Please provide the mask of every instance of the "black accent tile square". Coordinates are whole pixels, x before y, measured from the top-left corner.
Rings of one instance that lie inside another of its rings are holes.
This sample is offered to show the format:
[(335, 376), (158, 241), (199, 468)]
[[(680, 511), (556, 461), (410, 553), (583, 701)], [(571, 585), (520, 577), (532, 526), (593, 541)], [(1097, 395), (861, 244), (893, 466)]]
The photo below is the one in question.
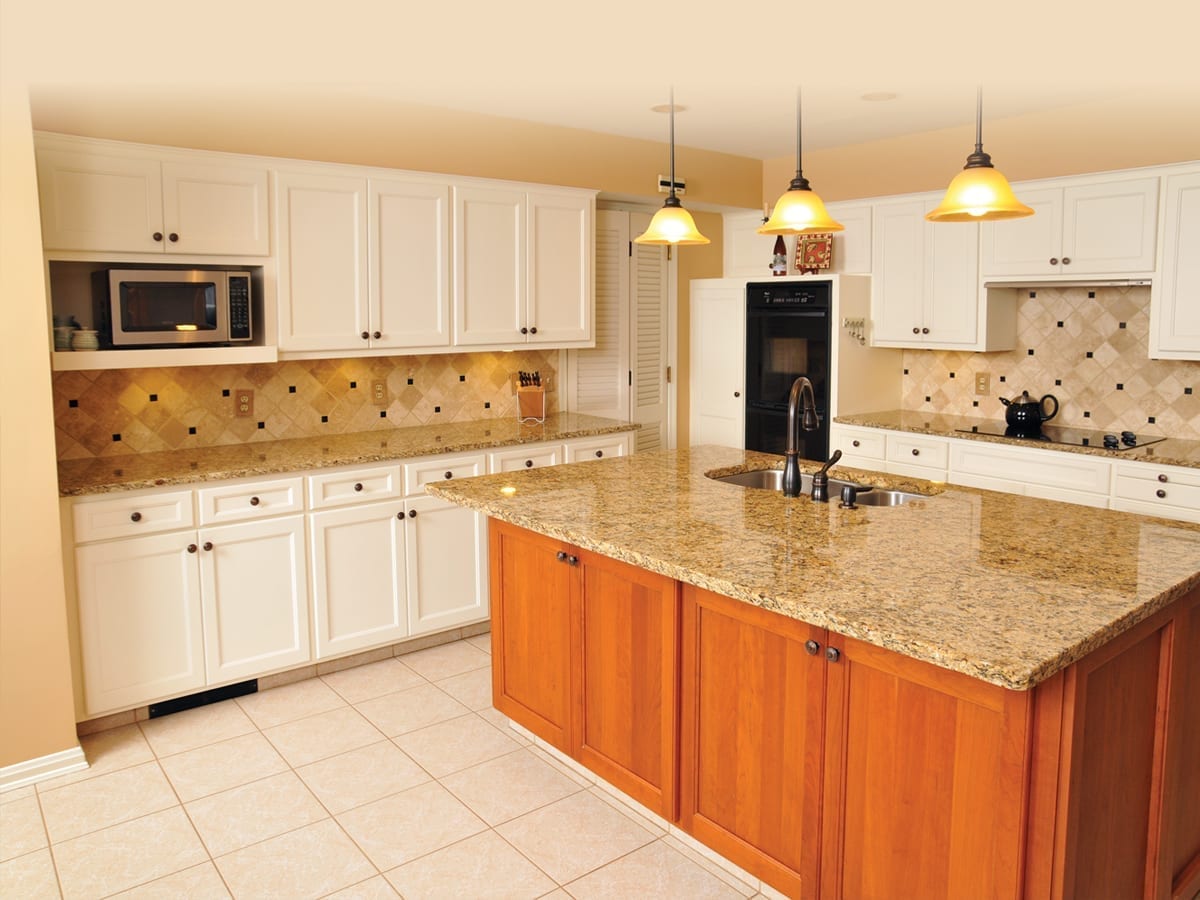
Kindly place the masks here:
[(387, 416), (387, 411), (385, 410), (381, 410), (379, 416), (381, 418), (386, 418)]
[(151, 393), (149, 396), (149, 401), (152, 402), (157, 402), (158, 400), (158, 395), (155, 393)]
[[(492, 407), (491, 406), (490, 402), (485, 402), (484, 404), (484, 408), (486, 409), (490, 409)], [(1190, 392), (1190, 389), (1187, 390)]]
[(1125, 322), (1120, 322), (1119, 324), (1119, 328), (1122, 329), (1126, 329), (1127, 327), (1127, 323)]
[(414, 380), (412, 378), (408, 378), (407, 380), (407, 384), (409, 385), (413, 385), (414, 384)]
[(349, 385), (350, 389), (357, 389), (357, 382), (355, 381), (350, 381)]
[(1062, 321), (1058, 321), (1057, 323), (1057, 327), (1059, 328), (1063, 328), (1064, 326), (1064, 322)]
[(459, 380), (461, 382), (465, 382), (466, 380), (466, 375), (461, 375), (460, 373)]
[(956, 376), (957, 375), (953, 372), (950, 372), (949, 374), (949, 378), (954, 379)]
[(1189, 387), (1185, 387), (1184, 390), (1184, 394), (1187, 395), (1191, 395), (1193, 392), (1193, 388)]
[(1035, 349), (1033, 348), (1028, 348), (1027, 351), (1027, 355), (1030, 356), (1034, 356), (1035, 354)]
[(229, 389), (223, 389), (222, 392), (222, 397), (229, 397), (231, 393)]
[(265, 429), (265, 422), (261, 421), (260, 420), (257, 424), (257, 429), (261, 430)]
[(329, 420), (327, 415), (322, 415), (320, 419), (321, 423), (328, 423)]
[(195, 435), (197, 432), (197, 428), (194, 426), (190, 426), (188, 430), (189, 435)]
[(116, 434), (112, 434), (112, 442), (120, 442), (122, 438), (119, 433), (114, 433)]
[(1090, 418), (1091, 414), (1090, 411), (1084, 411), (1083, 414), (1084, 418)]
[(435, 406), (434, 408), (434, 412), (436, 413), (440, 413), (441, 411), (441, 407), (439, 406)]
[(290, 385), (288, 389), (289, 393), (293, 393), (292, 394), (296, 393), (296, 388), (294, 385)]
[(1088, 294), (1088, 298), (1090, 299), (1094, 299), (1096, 295), (1094, 291), (1089, 291)]
[(1029, 295), (1028, 293), (1029, 298), (1036, 298), (1037, 294), (1036, 291), (1029, 291)]
[(1086, 354), (1086, 358), (1090, 359), (1095, 357), (1093, 351), (1087, 351)]
[(931, 398), (930, 396), (926, 396), (925, 398), (925, 402), (931, 402)]
[(909, 374), (909, 370), (907, 368), (903, 369), (903, 375), (907, 375)]
[(1062, 386), (1062, 380), (1060, 379), (1056, 379), (1055, 382), (1055, 386)]
[(1000, 377), (999, 375), (999, 380), (1002, 384), (1006, 382), (1006, 376), (1002, 375)]
[(79, 403), (77, 399), (70, 399), (68, 403), (69, 408), (78, 408)]
[(1149, 424), (1155, 424), (1156, 420), (1157, 419), (1153, 416), (1149, 416), (1147, 420)]
[(1116, 386), (1116, 390), (1120, 391), (1124, 391), (1124, 387), (1123, 383), (1117, 383)]
[(977, 407), (979, 406), (979, 402), (977, 401), (973, 401), (973, 407)]

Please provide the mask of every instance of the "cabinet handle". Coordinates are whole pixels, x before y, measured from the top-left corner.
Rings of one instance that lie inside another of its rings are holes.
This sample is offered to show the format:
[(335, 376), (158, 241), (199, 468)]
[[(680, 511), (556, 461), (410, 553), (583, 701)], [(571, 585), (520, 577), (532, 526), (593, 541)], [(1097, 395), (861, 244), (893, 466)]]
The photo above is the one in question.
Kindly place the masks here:
[(1071, 259), (1068, 257), (1063, 256), (1062, 263), (1064, 265), (1068, 265), (1071, 263)]
[(379, 331), (374, 331), (372, 334), (372, 338), (376, 340), (380, 339), (381, 337), (381, 332)]
[(852, 441), (852, 446), (856, 448), (860, 447), (860, 441), (856, 439)]
[(451, 471), (446, 471), (444, 474), (444, 479), (449, 480), (453, 478), (453, 472)]
[(521, 327), (520, 332), (523, 336), (524, 335), (529, 333), (528, 328), (524, 327)]
[(913, 334), (919, 334), (920, 332), (919, 328), (914, 326), (912, 330)]
[(408, 514), (409, 518), (417, 518), (417, 509), (409, 509)]
[(566, 561), (568, 554), (564, 551), (560, 550), (556, 552), (556, 561), (562, 562)]
[(827, 646), (825, 655), (827, 660), (832, 663), (838, 662), (840, 658), (840, 651), (836, 648)]
[(168, 236), (168, 240), (173, 243), (178, 242), (179, 238), (178, 233), (170, 233)]
[(525, 462), (525, 467), (528, 468), (532, 468), (534, 464), (532, 460), (528, 458)]
[(928, 327), (924, 327), (923, 329), (922, 327), (922, 334), (929, 334), (929, 330), (930, 331)]
[(805, 642), (804, 647), (807, 653), (814, 656), (818, 654), (820, 647), (818, 642), (810, 639)]
[(365, 331), (361, 332), (361, 337), (364, 341), (369, 339), (369, 332)]
[(740, 395), (740, 391), (735, 391), (732, 395), (736, 398), (740, 398), (741, 394)]
[(532, 334), (536, 334), (537, 330), (536, 326), (534, 326), (530, 328), (530, 333)]
[(1162, 489), (1158, 489), (1155, 496), (1161, 499), (1166, 497), (1166, 492)]
[(914, 457), (919, 456), (920, 452), (918, 448), (913, 448), (911, 452)]
[(163, 234), (160, 232), (154, 232), (152, 235), (153, 240), (156, 242), (161, 242), (163, 239)]
[(355, 483), (353, 489), (357, 492), (361, 492), (363, 489), (363, 483)]
[(135, 510), (130, 516), (131, 521), (135, 523), (141, 521), (142, 517), (141, 513)]
[(595, 457), (598, 458), (602, 458), (603, 456), (603, 450), (596, 450), (595, 453)]
[(397, 518), (401, 520), (405, 519), (405, 512), (402, 510), (397, 513)]
[(251, 506), (256, 506), (260, 505), (260, 498), (256, 496), (252, 496), (249, 501)]
[(566, 559), (568, 565), (573, 566), (577, 566), (579, 562), (578, 557), (573, 555), (568, 555)]
[(207, 541), (202, 544), (204, 551), (211, 551), (213, 548), (213, 544)]
[(1053, 265), (1057, 265), (1060, 263), (1059, 262), (1058, 258), (1053, 258), (1053, 257), (1049, 259), (1049, 264), (1053, 266)]
[(1165, 473), (1157, 475), (1157, 480), (1161, 483), (1168, 483), (1168, 477)]
[(194, 542), (187, 545), (187, 552), (193, 554), (197, 552), (197, 546)]

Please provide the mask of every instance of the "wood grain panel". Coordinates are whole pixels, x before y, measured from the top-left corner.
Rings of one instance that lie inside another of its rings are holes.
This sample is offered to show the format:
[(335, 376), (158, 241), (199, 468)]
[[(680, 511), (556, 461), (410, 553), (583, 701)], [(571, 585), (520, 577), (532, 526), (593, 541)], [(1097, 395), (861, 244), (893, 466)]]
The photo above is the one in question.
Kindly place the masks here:
[(1189, 900), (1200, 895), (1200, 589), (1183, 602), (1175, 622), (1174, 639), (1171, 650), (1173, 666), (1171, 676), (1166, 757), (1168, 763), (1163, 790), (1163, 827), (1158, 886), (1153, 896)]

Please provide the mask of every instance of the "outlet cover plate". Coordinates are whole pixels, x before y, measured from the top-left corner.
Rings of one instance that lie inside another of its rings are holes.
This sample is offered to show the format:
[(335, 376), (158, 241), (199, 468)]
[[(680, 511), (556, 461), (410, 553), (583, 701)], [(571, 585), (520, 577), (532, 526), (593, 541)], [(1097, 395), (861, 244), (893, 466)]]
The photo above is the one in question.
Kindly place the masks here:
[(235, 399), (234, 413), (236, 417), (253, 417), (254, 403), (254, 393), (252, 389), (238, 389), (234, 391), (234, 401)]

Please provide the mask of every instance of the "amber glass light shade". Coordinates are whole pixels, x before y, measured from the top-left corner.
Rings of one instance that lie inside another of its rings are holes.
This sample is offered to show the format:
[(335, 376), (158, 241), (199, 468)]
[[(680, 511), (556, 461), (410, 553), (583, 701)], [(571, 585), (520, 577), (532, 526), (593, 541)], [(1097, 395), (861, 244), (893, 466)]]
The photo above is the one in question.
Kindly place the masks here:
[(821, 198), (809, 188), (797, 188), (794, 186), (779, 198), (768, 221), (757, 229), (758, 233), (768, 235), (788, 235), (812, 233), (823, 233), (843, 231), (845, 227), (829, 215)]
[(990, 166), (967, 166), (951, 182), (939, 206), (926, 215), (927, 220), (933, 222), (973, 222), (1001, 220), (1025, 217), (1034, 214), (1034, 210), (1020, 202), (1015, 196), (1007, 180), (1002, 173)]
[(669, 197), (662, 208), (654, 214), (645, 232), (635, 238), (633, 242), (641, 244), (700, 245), (709, 244), (710, 240), (699, 232), (690, 213), (680, 205), (677, 198)]

